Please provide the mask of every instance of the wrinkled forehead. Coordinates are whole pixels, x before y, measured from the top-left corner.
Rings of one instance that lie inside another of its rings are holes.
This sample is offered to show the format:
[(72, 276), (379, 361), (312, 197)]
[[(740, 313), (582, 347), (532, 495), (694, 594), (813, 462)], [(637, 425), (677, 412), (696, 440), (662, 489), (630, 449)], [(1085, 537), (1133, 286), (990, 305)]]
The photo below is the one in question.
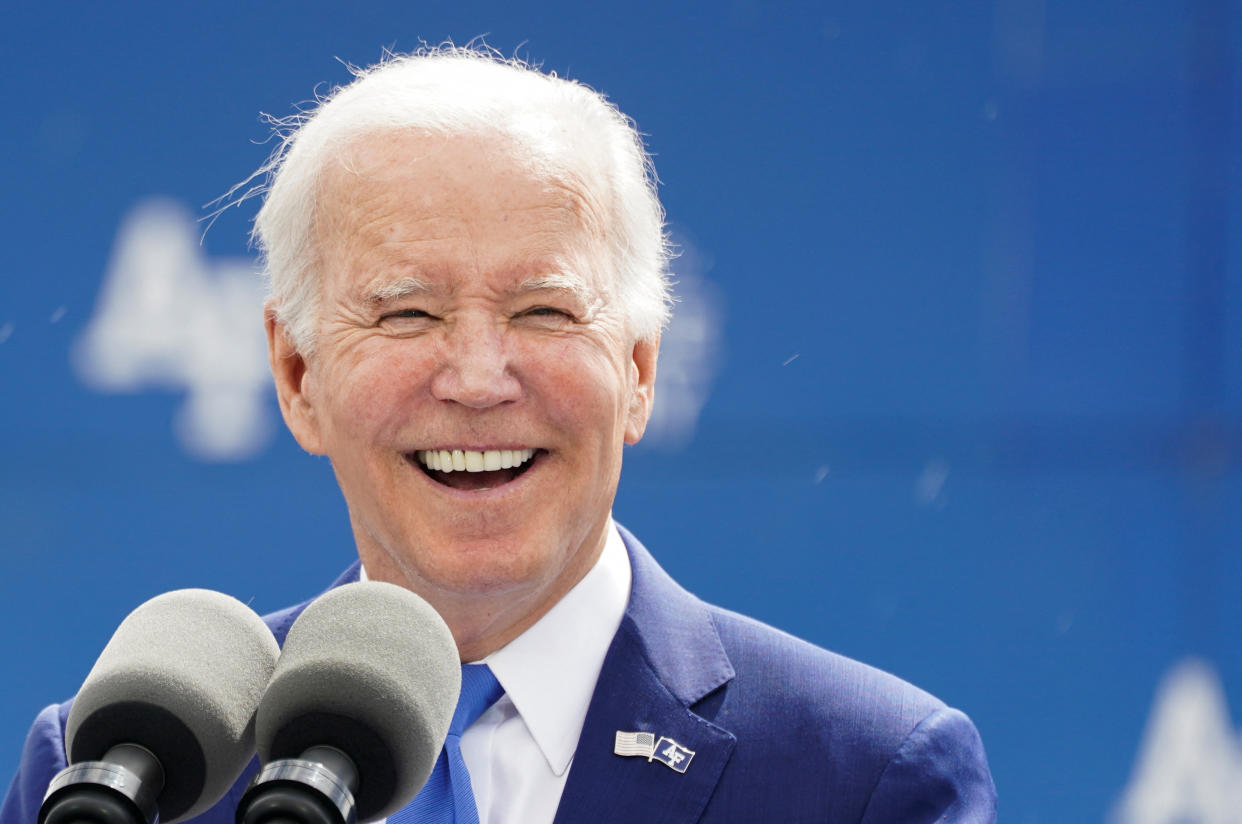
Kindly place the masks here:
[[(323, 255), (349, 256), (356, 244), (375, 244), (377, 234), (401, 232), (429, 240), (451, 232), (471, 217), (512, 219), (514, 233), (526, 232), (531, 254), (568, 249), (606, 258), (610, 220), (605, 176), (590, 163), (572, 163), (543, 146), (520, 141), (507, 134), (442, 134), (408, 130), (368, 133), (342, 145), (324, 171), (318, 191), (315, 234)], [(594, 284), (607, 289), (611, 280)]]
[(522, 139), (506, 132), (437, 133), (413, 129), (370, 132), (342, 142), (325, 170), (319, 191), (328, 208), (335, 199), (363, 196), (377, 185), (402, 179), (423, 186), (426, 202), (463, 189), (462, 183), (491, 179), (489, 199), (503, 197), (520, 187), (528, 191), (536, 189), (561, 197), (578, 218), (584, 228), (603, 236), (609, 224), (611, 193), (605, 168), (587, 151), (576, 155), (565, 141)]

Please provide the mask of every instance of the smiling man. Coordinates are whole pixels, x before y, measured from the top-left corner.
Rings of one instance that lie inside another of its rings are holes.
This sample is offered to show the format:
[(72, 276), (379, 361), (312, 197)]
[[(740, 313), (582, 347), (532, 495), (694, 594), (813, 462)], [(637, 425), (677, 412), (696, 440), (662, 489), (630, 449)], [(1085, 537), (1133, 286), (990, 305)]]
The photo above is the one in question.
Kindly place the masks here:
[(341, 147), (323, 173), (315, 230), (322, 274), (312, 352), (305, 354), (290, 338), (277, 297), (267, 315), (274, 374), (284, 418), (304, 449), (329, 456), (348, 504), (357, 547), (368, 576), (410, 588), (431, 602), (451, 626), (464, 660), (480, 659), (514, 639), (557, 603), (597, 562), (610, 526), (609, 512), (620, 474), (622, 446), (640, 439), (651, 407), (658, 339), (633, 340), (623, 305), (612, 287), (615, 275), (605, 234), (609, 208), (578, 188), (569, 173), (531, 172), (556, 160), (539, 155), (556, 147), (522, 145), (500, 134), (450, 135), (413, 131), (360, 137)]
[[(340, 580), (384, 580), (415, 591), (434, 606), (453, 632), (466, 675), (494, 680), (487, 706), (461, 736), (461, 769), (451, 776), (456, 799), (435, 819), (420, 802), (390, 820), (537, 824), (583, 822), (991, 822), (996, 798), (978, 734), (965, 716), (905, 682), (697, 600), (667, 577), (640, 543), (610, 519), (625, 445), (639, 442), (652, 409), (660, 333), (669, 305), (663, 220), (650, 163), (632, 123), (589, 88), (483, 53), (449, 48), (387, 60), (289, 124), (282, 147), (264, 170), (270, 182), (255, 227), (272, 283), (265, 321), (278, 400), (288, 427), (305, 450), (329, 458), (347, 504), (359, 561)], [(25, 821), (63, 759), (49, 758), (62, 731), (63, 707), (42, 714), (4, 811), (3, 823)], [(236, 790), (199, 820), (232, 822)], [(304, 604), (268, 618), (280, 640)]]

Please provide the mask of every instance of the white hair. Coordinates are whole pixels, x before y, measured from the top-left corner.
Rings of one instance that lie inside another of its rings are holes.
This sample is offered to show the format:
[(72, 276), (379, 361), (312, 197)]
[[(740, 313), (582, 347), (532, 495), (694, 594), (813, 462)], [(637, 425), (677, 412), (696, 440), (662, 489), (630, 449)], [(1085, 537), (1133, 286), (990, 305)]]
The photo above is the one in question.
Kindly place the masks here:
[(375, 66), (354, 72), (355, 80), (318, 98), (309, 110), (271, 121), (280, 143), (266, 163), (246, 183), (262, 177), (262, 182), (234, 202), (262, 193), (264, 199), (251, 236), (263, 256), (272, 304), (294, 345), (306, 355), (314, 351), (320, 296), (315, 227), (325, 175), (333, 160), (364, 136), (398, 129), (445, 135), (500, 135), (511, 140), (544, 174), (571, 178), (605, 204), (605, 236), (614, 266), (612, 290), (636, 341), (657, 337), (670, 315), (669, 254), (654, 168), (633, 122), (599, 93), (578, 82), (543, 73), (517, 59), (506, 59), (486, 48), (446, 45), (388, 57)]

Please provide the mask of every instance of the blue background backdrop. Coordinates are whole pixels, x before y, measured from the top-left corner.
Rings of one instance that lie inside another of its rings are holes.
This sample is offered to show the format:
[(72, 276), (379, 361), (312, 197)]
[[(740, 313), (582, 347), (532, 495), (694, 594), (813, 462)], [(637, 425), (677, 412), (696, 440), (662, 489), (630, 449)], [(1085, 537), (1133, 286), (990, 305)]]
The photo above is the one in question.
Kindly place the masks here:
[[(982, 0), (970, 3), (733, 1), (709, 5), (546, 3), (47, 3), (8, 9), (1, 39), (4, 277), (0, 279), (0, 536), (4, 548), (0, 774), (13, 770), (27, 723), (42, 705), (71, 695), (117, 623), (143, 599), (182, 585), (221, 589), (267, 612), (320, 590), (352, 557), (352, 536), (327, 462), (303, 455), (284, 431), (244, 461), (204, 461), (185, 452), (172, 429), (179, 388), (104, 395), (84, 384), (70, 356), (91, 319), (123, 216), (153, 194), (198, 208), (256, 169), (269, 150), (258, 112), (286, 114), (318, 84), (349, 80), (340, 60), (368, 65), (382, 50), (476, 37), (602, 89), (649, 134), (669, 217), (688, 250), (683, 260), (720, 345), (694, 431), (629, 451), (615, 512), (686, 586), (702, 596), (906, 677), (972, 714), (987, 744), (1006, 822), (1103, 821), (1129, 781), (1160, 677), (1187, 654), (1209, 661), (1234, 708), (1242, 707), (1242, 472), (1242, 237), (1238, 5), (1224, 0)], [(202, 240), (206, 257), (242, 257), (253, 204), (225, 212)]]

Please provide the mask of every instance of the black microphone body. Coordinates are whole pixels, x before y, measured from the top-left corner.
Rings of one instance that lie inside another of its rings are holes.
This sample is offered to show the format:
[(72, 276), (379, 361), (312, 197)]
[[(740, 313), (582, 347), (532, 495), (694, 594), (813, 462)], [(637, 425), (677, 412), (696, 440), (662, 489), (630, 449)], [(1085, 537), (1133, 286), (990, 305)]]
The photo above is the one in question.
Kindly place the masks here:
[(69, 766), (57, 775), (50, 784), (38, 817), (41, 824), (84, 824), (88, 822), (102, 824), (149, 824), (157, 814), (157, 799), (164, 786), (164, 771), (159, 761), (151, 752), (140, 746), (132, 744), (120, 744), (109, 749), (100, 760), (80, 762)]
[(354, 799), (359, 783), (357, 767), (348, 755), (331, 746), (314, 746), (298, 757), (273, 761), (261, 770), (239, 806), (237, 824), (352, 824), (357, 820)]

